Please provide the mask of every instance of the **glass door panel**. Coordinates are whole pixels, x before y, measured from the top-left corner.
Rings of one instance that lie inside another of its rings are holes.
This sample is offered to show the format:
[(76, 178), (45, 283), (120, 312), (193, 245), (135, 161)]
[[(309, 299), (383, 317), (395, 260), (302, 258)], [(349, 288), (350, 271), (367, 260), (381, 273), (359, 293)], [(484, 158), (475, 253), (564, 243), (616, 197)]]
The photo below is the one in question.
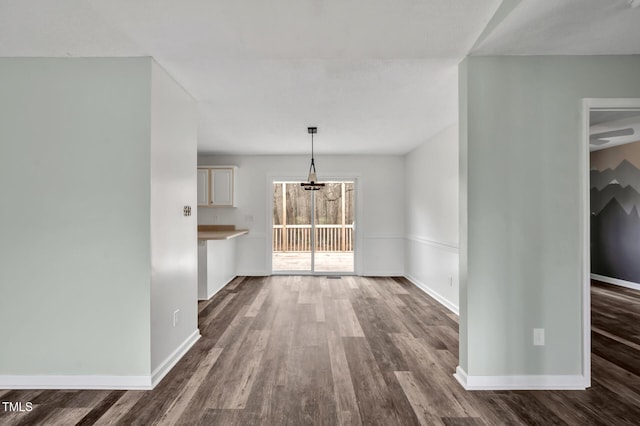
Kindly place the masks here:
[(315, 198), (314, 222), (315, 234), (314, 271), (326, 273), (354, 273), (354, 255), (353, 244), (355, 240), (354, 235), (354, 182), (343, 181), (341, 182), (326, 182), (325, 187), (318, 191), (314, 191)]
[(272, 266), (273, 272), (313, 272), (312, 257), (312, 200), (308, 192), (302, 188), (299, 183), (291, 182), (273, 182), (273, 235)]

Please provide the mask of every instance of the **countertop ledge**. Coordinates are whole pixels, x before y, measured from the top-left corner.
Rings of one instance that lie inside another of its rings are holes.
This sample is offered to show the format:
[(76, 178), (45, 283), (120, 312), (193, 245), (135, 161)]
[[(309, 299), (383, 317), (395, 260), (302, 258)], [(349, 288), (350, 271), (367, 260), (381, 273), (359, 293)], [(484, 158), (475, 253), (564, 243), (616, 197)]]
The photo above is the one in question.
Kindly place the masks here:
[(245, 229), (235, 229), (235, 225), (198, 225), (198, 240), (226, 240), (238, 237), (249, 233), (249, 230)]
[(226, 240), (238, 237), (242, 235), (248, 234), (248, 230), (238, 229), (240, 230), (228, 231), (206, 231), (198, 232), (198, 240)]

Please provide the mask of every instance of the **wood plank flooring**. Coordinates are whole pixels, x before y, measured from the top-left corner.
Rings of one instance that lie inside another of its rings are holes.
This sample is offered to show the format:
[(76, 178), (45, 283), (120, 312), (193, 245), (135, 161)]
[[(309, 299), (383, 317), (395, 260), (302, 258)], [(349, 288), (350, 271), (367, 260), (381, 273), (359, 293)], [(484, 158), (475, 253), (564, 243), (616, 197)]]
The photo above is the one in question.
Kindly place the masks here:
[(592, 288), (593, 356), (593, 387), (586, 391), (501, 391), (465, 392), (452, 376), (458, 361), (457, 320), (450, 312), (402, 278), (345, 277), (336, 280), (320, 276), (237, 277), (211, 300), (199, 303), (201, 339), (153, 391), (0, 391), (0, 401), (33, 402), (34, 410), (27, 413), (4, 412), (0, 406), (0, 425), (113, 425), (117, 424), (254, 425), (554, 425), (619, 425), (640, 423), (640, 292), (594, 282)]

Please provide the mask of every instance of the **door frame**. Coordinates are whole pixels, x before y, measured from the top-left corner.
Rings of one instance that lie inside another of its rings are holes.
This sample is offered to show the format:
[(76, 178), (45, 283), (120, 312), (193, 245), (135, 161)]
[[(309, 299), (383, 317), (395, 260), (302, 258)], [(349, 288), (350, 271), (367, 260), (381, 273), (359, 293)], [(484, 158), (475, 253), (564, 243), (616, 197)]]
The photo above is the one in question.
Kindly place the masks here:
[(582, 269), (581, 267), (582, 287), (582, 339), (583, 345), (582, 364), (583, 368), (582, 372), (585, 382), (585, 387), (591, 387), (591, 274), (590, 241), (590, 156), (589, 144), (590, 111), (594, 109), (602, 109), (621, 110), (625, 109), (640, 110), (640, 98), (584, 98), (582, 102), (581, 123), (581, 134), (579, 148), (580, 174), (579, 178), (580, 192), (580, 201), (581, 251)]
[[(318, 275), (322, 276), (337, 275), (361, 275), (362, 255), (362, 236), (363, 232), (362, 219), (362, 182), (359, 174), (347, 173), (333, 174), (321, 177), (321, 181), (328, 181), (337, 182), (348, 181), (354, 183), (354, 197), (355, 219), (354, 229), (355, 235), (354, 248), (354, 272), (324, 272), (290, 271), (296, 273), (278, 272), (275, 274), (290, 275)], [(267, 212), (266, 219), (266, 253), (267, 257), (266, 262), (266, 269), (274, 276), (272, 257), (273, 255), (273, 234), (272, 230), (273, 220), (273, 183), (282, 181), (299, 183), (307, 180), (303, 177), (270, 173), (267, 176), (266, 192), (267, 196), (266, 205)]]

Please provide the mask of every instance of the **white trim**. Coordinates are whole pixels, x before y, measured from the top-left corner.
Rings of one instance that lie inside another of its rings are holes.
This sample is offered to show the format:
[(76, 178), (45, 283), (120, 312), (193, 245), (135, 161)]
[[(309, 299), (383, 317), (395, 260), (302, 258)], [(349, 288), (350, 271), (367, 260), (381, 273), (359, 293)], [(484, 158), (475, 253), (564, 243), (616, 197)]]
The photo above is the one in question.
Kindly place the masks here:
[(151, 376), (151, 380), (152, 388), (155, 387), (178, 362), (201, 337), (199, 330), (197, 328), (193, 333), (164, 360), (153, 372)]
[(632, 282), (614, 278), (609, 277), (591, 273), (591, 278), (600, 281), (607, 283), (624, 287), (636, 290), (640, 290), (640, 284)]
[(627, 109), (640, 109), (640, 98), (584, 98), (583, 101), (587, 104), (587, 108), (596, 110), (603, 109), (609, 110), (620, 111)]
[(588, 386), (585, 377), (581, 375), (521, 375), (499, 376), (469, 376), (459, 365), (454, 376), (457, 381), (462, 385), (464, 389), (469, 391), (476, 390), (585, 390)]
[(431, 246), (436, 248), (449, 251), (454, 253), (459, 254), (459, 247), (457, 244), (450, 242), (442, 242), (434, 240), (429, 239), (415, 235), (406, 235), (405, 239), (416, 242)]
[(0, 389), (72, 389), (76, 390), (83, 389), (126, 390), (152, 390), (194, 344), (201, 336), (197, 328), (151, 375), (135, 376), (95, 375), (0, 375)]
[(579, 194), (580, 212), (578, 223), (580, 227), (580, 255), (582, 264), (579, 273), (583, 284), (582, 295), (582, 363), (582, 373), (590, 386), (591, 366), (591, 311), (590, 288), (590, 194), (590, 175), (589, 130), (591, 102), (587, 99), (583, 99), (581, 118), (581, 132), (579, 142)]
[(458, 381), (465, 390), (468, 390), (467, 385), (467, 375), (465, 371), (459, 366), (456, 367), (456, 372), (453, 374), (454, 378)]
[(96, 389), (119, 390), (148, 390), (152, 389), (152, 385), (151, 376), (122, 376), (100, 375), (7, 375), (0, 375), (0, 389)]
[(434, 290), (427, 285), (421, 282), (417, 279), (409, 274), (405, 274), (404, 277), (414, 285), (428, 295), (435, 299), (441, 304), (455, 314), (459, 316), (459, 306), (454, 304)]
[(629, 109), (640, 109), (640, 98), (583, 98), (581, 108), (581, 131), (578, 148), (580, 169), (579, 174), (579, 192), (581, 213), (578, 222), (580, 229), (580, 248), (581, 264), (580, 276), (583, 284), (582, 289), (582, 374), (587, 388), (591, 385), (591, 305), (590, 236), (590, 168), (589, 135), (590, 111), (596, 109), (624, 110)]

